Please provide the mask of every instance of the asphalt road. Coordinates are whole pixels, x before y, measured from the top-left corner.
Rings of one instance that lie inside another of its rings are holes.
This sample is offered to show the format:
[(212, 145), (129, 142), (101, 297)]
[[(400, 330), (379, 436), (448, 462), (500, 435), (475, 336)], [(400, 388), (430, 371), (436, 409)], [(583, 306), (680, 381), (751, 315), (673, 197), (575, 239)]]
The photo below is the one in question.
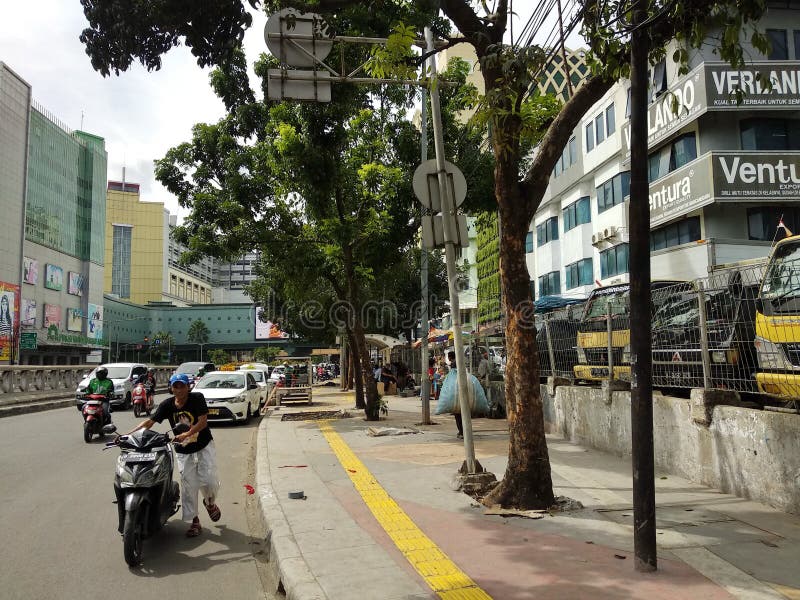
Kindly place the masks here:
[[(184, 536), (187, 525), (180, 520), (180, 510), (157, 535), (145, 542), (143, 565), (130, 570), (124, 561), (121, 537), (117, 531), (117, 510), (114, 501), (113, 480), (117, 449), (103, 451), (103, 442), (96, 437), (90, 445), (83, 441), (81, 415), (74, 407), (0, 419), (0, 583), (0, 597), (18, 600), (58, 598), (62, 600), (127, 597), (139, 599), (187, 598), (193, 600), (228, 598), (237, 600), (270, 599), (261, 581), (265, 571), (258, 527), (254, 518), (254, 496), (247, 494), (244, 485), (253, 483), (252, 467), (258, 419), (245, 426), (212, 425), (222, 486), (218, 503), (222, 511), (222, 519), (213, 525), (204, 513), (200, 518), (205, 530), (200, 537), (189, 539)], [(112, 414), (120, 431), (127, 431), (138, 421), (129, 410)], [(164, 431), (166, 423), (154, 428)]]

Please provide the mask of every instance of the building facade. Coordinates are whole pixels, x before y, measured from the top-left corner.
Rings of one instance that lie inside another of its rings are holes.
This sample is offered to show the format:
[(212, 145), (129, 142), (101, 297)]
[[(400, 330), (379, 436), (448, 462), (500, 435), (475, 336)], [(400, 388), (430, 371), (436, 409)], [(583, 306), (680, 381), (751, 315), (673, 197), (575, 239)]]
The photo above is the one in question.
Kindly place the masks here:
[[(771, 55), (764, 56), (745, 40), (742, 47), (753, 62), (738, 70), (718, 61), (710, 46), (689, 53), (689, 73), (684, 76), (669, 58), (651, 68), (648, 119), (652, 275), (654, 279), (690, 279), (706, 276), (714, 266), (768, 255), (780, 218), (794, 232), (800, 225), (800, 32), (800, 10), (772, 8), (758, 26), (772, 41)], [(618, 83), (587, 113), (572, 136), (552, 174), (549, 187), (529, 231), (526, 247), (529, 271), (537, 297), (551, 294), (584, 297), (596, 286), (628, 281), (629, 127), (629, 82)], [(760, 83), (762, 77), (773, 82), (771, 88)], [(743, 101), (737, 104), (736, 93), (743, 92)], [(676, 46), (665, 53), (670, 57)]]

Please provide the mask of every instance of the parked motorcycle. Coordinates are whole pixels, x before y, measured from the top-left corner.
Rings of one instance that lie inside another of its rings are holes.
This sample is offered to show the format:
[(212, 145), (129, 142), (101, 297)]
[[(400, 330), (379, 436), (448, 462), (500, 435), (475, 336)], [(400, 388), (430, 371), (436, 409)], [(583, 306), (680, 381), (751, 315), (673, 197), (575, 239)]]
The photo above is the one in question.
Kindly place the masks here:
[[(128, 436), (120, 436), (114, 441), (106, 444), (106, 448), (119, 447), (121, 452), (117, 459), (114, 487), (118, 512), (118, 530), (122, 535), (125, 562), (131, 567), (142, 563), (143, 542), (162, 528), (170, 517), (178, 511), (180, 497), (179, 484), (172, 479), (175, 460), (169, 434), (155, 432), (148, 429), (142, 429)], [(181, 424), (171, 431), (177, 434), (188, 430), (188, 426)]]
[(101, 394), (87, 394), (84, 398), (84, 402), (81, 409), (84, 421), (83, 426), (84, 441), (89, 444), (92, 440), (94, 435), (103, 436), (106, 434), (113, 434), (116, 430), (116, 426), (110, 423), (110, 415), (106, 415), (103, 406), (103, 401), (106, 397)]
[(150, 415), (153, 405), (153, 392), (143, 383), (137, 383), (132, 390), (132, 399), (134, 416), (139, 417), (143, 414)]

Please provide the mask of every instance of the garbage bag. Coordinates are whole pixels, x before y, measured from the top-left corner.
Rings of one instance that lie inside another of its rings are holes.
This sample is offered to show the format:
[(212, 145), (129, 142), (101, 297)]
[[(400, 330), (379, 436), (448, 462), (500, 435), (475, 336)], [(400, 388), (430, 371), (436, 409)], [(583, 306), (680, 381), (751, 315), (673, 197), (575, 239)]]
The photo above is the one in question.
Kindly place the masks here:
[[(461, 412), (458, 397), (458, 388), (457, 373), (456, 369), (451, 369), (447, 375), (440, 391), (435, 414), (444, 414), (449, 413), (456, 414)], [(474, 375), (467, 373), (467, 398), (471, 411), (472, 416), (480, 416), (485, 415), (488, 411), (488, 402), (484, 391), (478, 379)]]

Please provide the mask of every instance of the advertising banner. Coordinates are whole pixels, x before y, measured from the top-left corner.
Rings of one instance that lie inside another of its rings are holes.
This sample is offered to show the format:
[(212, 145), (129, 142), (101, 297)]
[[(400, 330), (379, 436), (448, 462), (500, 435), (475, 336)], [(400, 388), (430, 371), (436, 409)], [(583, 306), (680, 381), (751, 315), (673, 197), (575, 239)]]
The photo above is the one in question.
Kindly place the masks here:
[(748, 152), (724, 153), (713, 152), (713, 175), (714, 193), (719, 201), (732, 200), (798, 200), (800, 196), (800, 153), (781, 152), (777, 153), (763, 152)]
[(22, 304), (22, 308), (21, 323), (22, 327), (31, 328), (36, 327), (37, 305), (37, 301), (23, 297)]
[(48, 264), (46, 264), (44, 286), (49, 289), (59, 291), (63, 289), (63, 269), (59, 266)]
[(88, 323), (87, 336), (91, 339), (99, 340), (103, 338), (103, 307), (104, 306), (90, 303), (88, 305)]
[(262, 308), (258, 307), (256, 308), (255, 331), (255, 340), (278, 339), (285, 339), (289, 337), (288, 333), (282, 331), (278, 322), (266, 321), (261, 321), (261, 316), (263, 312)]
[(67, 320), (66, 318), (66, 327), (67, 331), (74, 332), (81, 332), (83, 325), (83, 317), (80, 309), (68, 308), (66, 311)]
[(14, 354), (17, 343), (19, 328), (19, 286), (12, 284), (0, 281), (0, 361), (11, 361)]
[[(756, 107), (763, 107), (771, 109), (789, 109), (796, 110), (800, 105), (800, 69), (796, 62), (786, 62), (771, 61), (751, 64), (739, 69), (724, 63), (705, 63), (705, 85), (709, 109), (716, 110), (732, 109), (737, 110)], [(741, 91), (741, 103), (738, 102), (737, 92)]]
[(44, 304), (44, 322), (43, 327), (47, 329), (52, 326), (56, 326), (59, 330), (61, 328), (62, 312), (60, 305)]
[(84, 278), (82, 274), (74, 272), (68, 272), (68, 293), (73, 295), (82, 296), (83, 292), (84, 282)]
[(23, 282), (29, 284), (36, 285), (38, 282), (38, 270), (39, 264), (37, 260), (26, 257), (23, 257)]

